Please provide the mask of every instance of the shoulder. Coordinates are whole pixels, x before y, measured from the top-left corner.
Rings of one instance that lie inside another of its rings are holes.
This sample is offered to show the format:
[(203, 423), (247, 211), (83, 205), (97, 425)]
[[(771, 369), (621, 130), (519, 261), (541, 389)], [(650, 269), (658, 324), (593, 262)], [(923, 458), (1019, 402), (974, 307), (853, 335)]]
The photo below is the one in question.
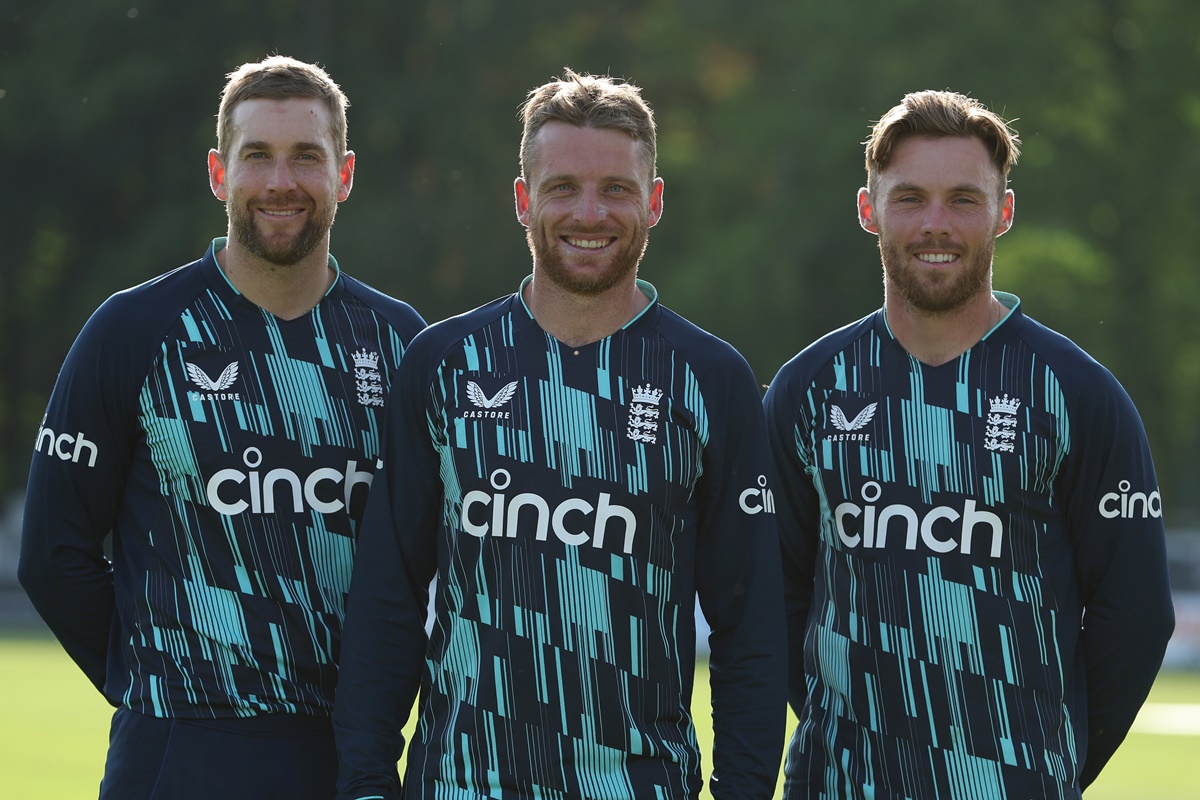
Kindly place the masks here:
[(655, 333), (662, 338), (685, 359), (693, 373), (701, 380), (712, 377), (720, 379), (731, 372), (742, 373), (752, 377), (752, 372), (745, 358), (734, 346), (661, 304), (658, 309), (659, 317), (654, 326)]
[(880, 311), (876, 311), (858, 320), (827, 333), (802, 349), (779, 369), (771, 384), (773, 390), (778, 384), (807, 385), (840, 355), (860, 341), (874, 336)]
[(141, 284), (115, 293), (106, 299), (89, 318), (80, 335), (80, 343), (92, 343), (98, 346), (110, 341), (128, 352), (143, 346), (157, 349), (167, 330), (178, 320), (181, 313), (203, 290), (205, 283), (199, 260), (160, 275)]
[(425, 321), (413, 307), (404, 301), (382, 292), (363, 282), (342, 272), (346, 293), (364, 306), (384, 319), (406, 341), (411, 339), (425, 327)]
[(496, 323), (511, 312), (513, 296), (505, 296), (461, 314), (453, 316), (432, 324), (420, 331), (411, 343), (406, 353), (405, 361), (418, 361), (428, 364), (442, 359), (446, 353), (469, 338), (475, 333)]
[(1025, 315), (1015, 335), (1046, 364), (1049, 375), (1065, 396), (1076, 398), (1083, 402), (1108, 395), (1116, 395), (1124, 402), (1128, 395), (1111, 371), (1068, 337)]

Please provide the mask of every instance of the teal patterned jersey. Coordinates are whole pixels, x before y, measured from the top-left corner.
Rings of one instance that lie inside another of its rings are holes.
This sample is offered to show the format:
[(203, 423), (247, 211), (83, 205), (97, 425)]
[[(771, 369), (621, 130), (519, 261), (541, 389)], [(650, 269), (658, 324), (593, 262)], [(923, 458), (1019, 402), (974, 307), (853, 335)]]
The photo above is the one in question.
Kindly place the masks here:
[(934, 368), (910, 356), (891, 335), (882, 310), (818, 340), (781, 369), (764, 400), (778, 477), (791, 659), (789, 698), (800, 720), (788, 747), (787, 798), (1077, 798), (1118, 746), (1150, 688), (1174, 623), (1165, 565), (1162, 502), (1142, 423), (1126, 393), (1110, 373), (1068, 340), (1023, 315), (1016, 296), (996, 294), (1012, 310), (983, 340), (956, 359)]
[[(400, 370), (390, 412), (384, 468), (370, 497), (349, 607), (334, 725), (342, 764), (340, 797), (398, 797), (398, 731), (420, 689), (418, 731), (407, 752), (404, 798), (689, 798), (701, 791), (701, 760), (690, 704), (696, 654), (695, 606), (697, 595), (711, 627), (715, 796), (768, 798), (773, 794), (783, 746), (785, 637), (774, 506), (760, 395), (748, 365), (732, 348), (655, 303), (613, 336), (581, 347), (564, 346), (539, 328), (518, 294), (431, 327), (414, 341)], [(431, 634), (424, 632), (426, 588), (437, 573)]]
[[(321, 303), (300, 318), (284, 321), (248, 302), (227, 280), (214, 258), (225, 242), (218, 238), (200, 260), (108, 299), (90, 318), (64, 362), (36, 441), (25, 506), (21, 578), (35, 605), (69, 653), (112, 704), (161, 718), (238, 718), (266, 714), (330, 715), (341, 631), (358, 526), (380, 454), (382, 424), (391, 378), (403, 352), (424, 321), (409, 307), (339, 272)], [(111, 532), (111, 564), (103, 543)]]

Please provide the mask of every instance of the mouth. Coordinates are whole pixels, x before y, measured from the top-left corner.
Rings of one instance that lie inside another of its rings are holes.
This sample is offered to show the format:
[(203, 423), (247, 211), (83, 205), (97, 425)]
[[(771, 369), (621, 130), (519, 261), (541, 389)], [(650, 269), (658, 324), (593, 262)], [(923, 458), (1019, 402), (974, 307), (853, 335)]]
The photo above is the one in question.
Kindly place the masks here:
[(947, 264), (955, 262), (960, 259), (961, 255), (957, 253), (943, 252), (917, 252), (913, 255), (919, 260), (928, 264)]
[(304, 213), (304, 209), (279, 209), (259, 208), (258, 211), (264, 215), (272, 218), (281, 219), (285, 219), (299, 216)]
[(616, 237), (612, 237), (608, 236), (600, 237), (591, 236), (587, 237), (571, 236), (561, 236), (560, 240), (574, 248), (594, 252), (602, 250), (606, 248), (616, 241)]

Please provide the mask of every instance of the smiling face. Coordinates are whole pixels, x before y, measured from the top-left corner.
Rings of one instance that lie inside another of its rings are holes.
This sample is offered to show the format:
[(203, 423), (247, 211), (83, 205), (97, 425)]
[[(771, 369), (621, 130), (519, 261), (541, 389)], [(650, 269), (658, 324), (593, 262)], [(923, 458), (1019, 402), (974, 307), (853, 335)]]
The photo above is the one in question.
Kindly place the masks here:
[(1012, 225), (1014, 199), (1012, 191), (1003, 189), (1003, 180), (982, 142), (976, 137), (936, 137), (916, 136), (901, 140), (873, 190), (861, 189), (858, 200), (861, 227), (878, 235), (887, 295), (929, 315), (952, 312), (991, 290), (991, 271), (995, 239)]
[(536, 136), (535, 159), (527, 168), (528, 175), (515, 181), (517, 219), (527, 228), (527, 238), (533, 257), (535, 282), (542, 277), (571, 294), (595, 295), (635, 280), (637, 268), (647, 244), (649, 229), (661, 218), (663, 181), (651, 176), (644, 146), (627, 134), (618, 130), (576, 126), (556, 120), (544, 124)]
[(230, 225), (230, 245), (240, 247), (265, 262), (277, 266), (293, 266), (307, 257), (322, 244), (328, 250), (328, 238), (338, 203), (349, 195), (353, 171), (353, 153), (340, 156), (332, 132), (328, 107), (318, 99), (292, 98), (283, 100), (253, 99), (240, 102), (230, 114), (233, 134), (226, 157), (214, 150), (209, 155), (210, 179), (215, 196), (226, 202)]

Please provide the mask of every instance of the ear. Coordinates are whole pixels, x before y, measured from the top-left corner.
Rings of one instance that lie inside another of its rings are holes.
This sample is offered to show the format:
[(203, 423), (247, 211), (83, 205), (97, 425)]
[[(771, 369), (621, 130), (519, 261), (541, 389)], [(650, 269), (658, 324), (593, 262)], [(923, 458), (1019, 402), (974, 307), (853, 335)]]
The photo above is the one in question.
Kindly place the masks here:
[(339, 171), (339, 185), (337, 198), (338, 202), (343, 201), (348, 198), (352, 188), (355, 159), (355, 155), (353, 151), (347, 151)]
[(1014, 191), (1010, 189), (1005, 191), (1001, 209), (1001, 215), (996, 234), (997, 237), (1008, 231), (1012, 226), (1014, 219), (1015, 196)]
[(217, 149), (210, 149), (208, 156), (208, 167), (211, 191), (217, 199), (223, 202), (228, 200), (228, 193), (225, 184), (225, 166)]
[(525, 227), (529, 227), (531, 197), (528, 185), (523, 178), (518, 177), (514, 182), (515, 208), (516, 214), (519, 221)]
[(878, 236), (879, 230), (872, 198), (867, 188), (863, 187), (858, 190), (857, 199), (857, 207), (859, 224), (865, 230)]
[(655, 178), (653, 182), (650, 197), (650, 205), (648, 227), (652, 227), (656, 225), (661, 218), (663, 211), (664, 182), (662, 178)]

